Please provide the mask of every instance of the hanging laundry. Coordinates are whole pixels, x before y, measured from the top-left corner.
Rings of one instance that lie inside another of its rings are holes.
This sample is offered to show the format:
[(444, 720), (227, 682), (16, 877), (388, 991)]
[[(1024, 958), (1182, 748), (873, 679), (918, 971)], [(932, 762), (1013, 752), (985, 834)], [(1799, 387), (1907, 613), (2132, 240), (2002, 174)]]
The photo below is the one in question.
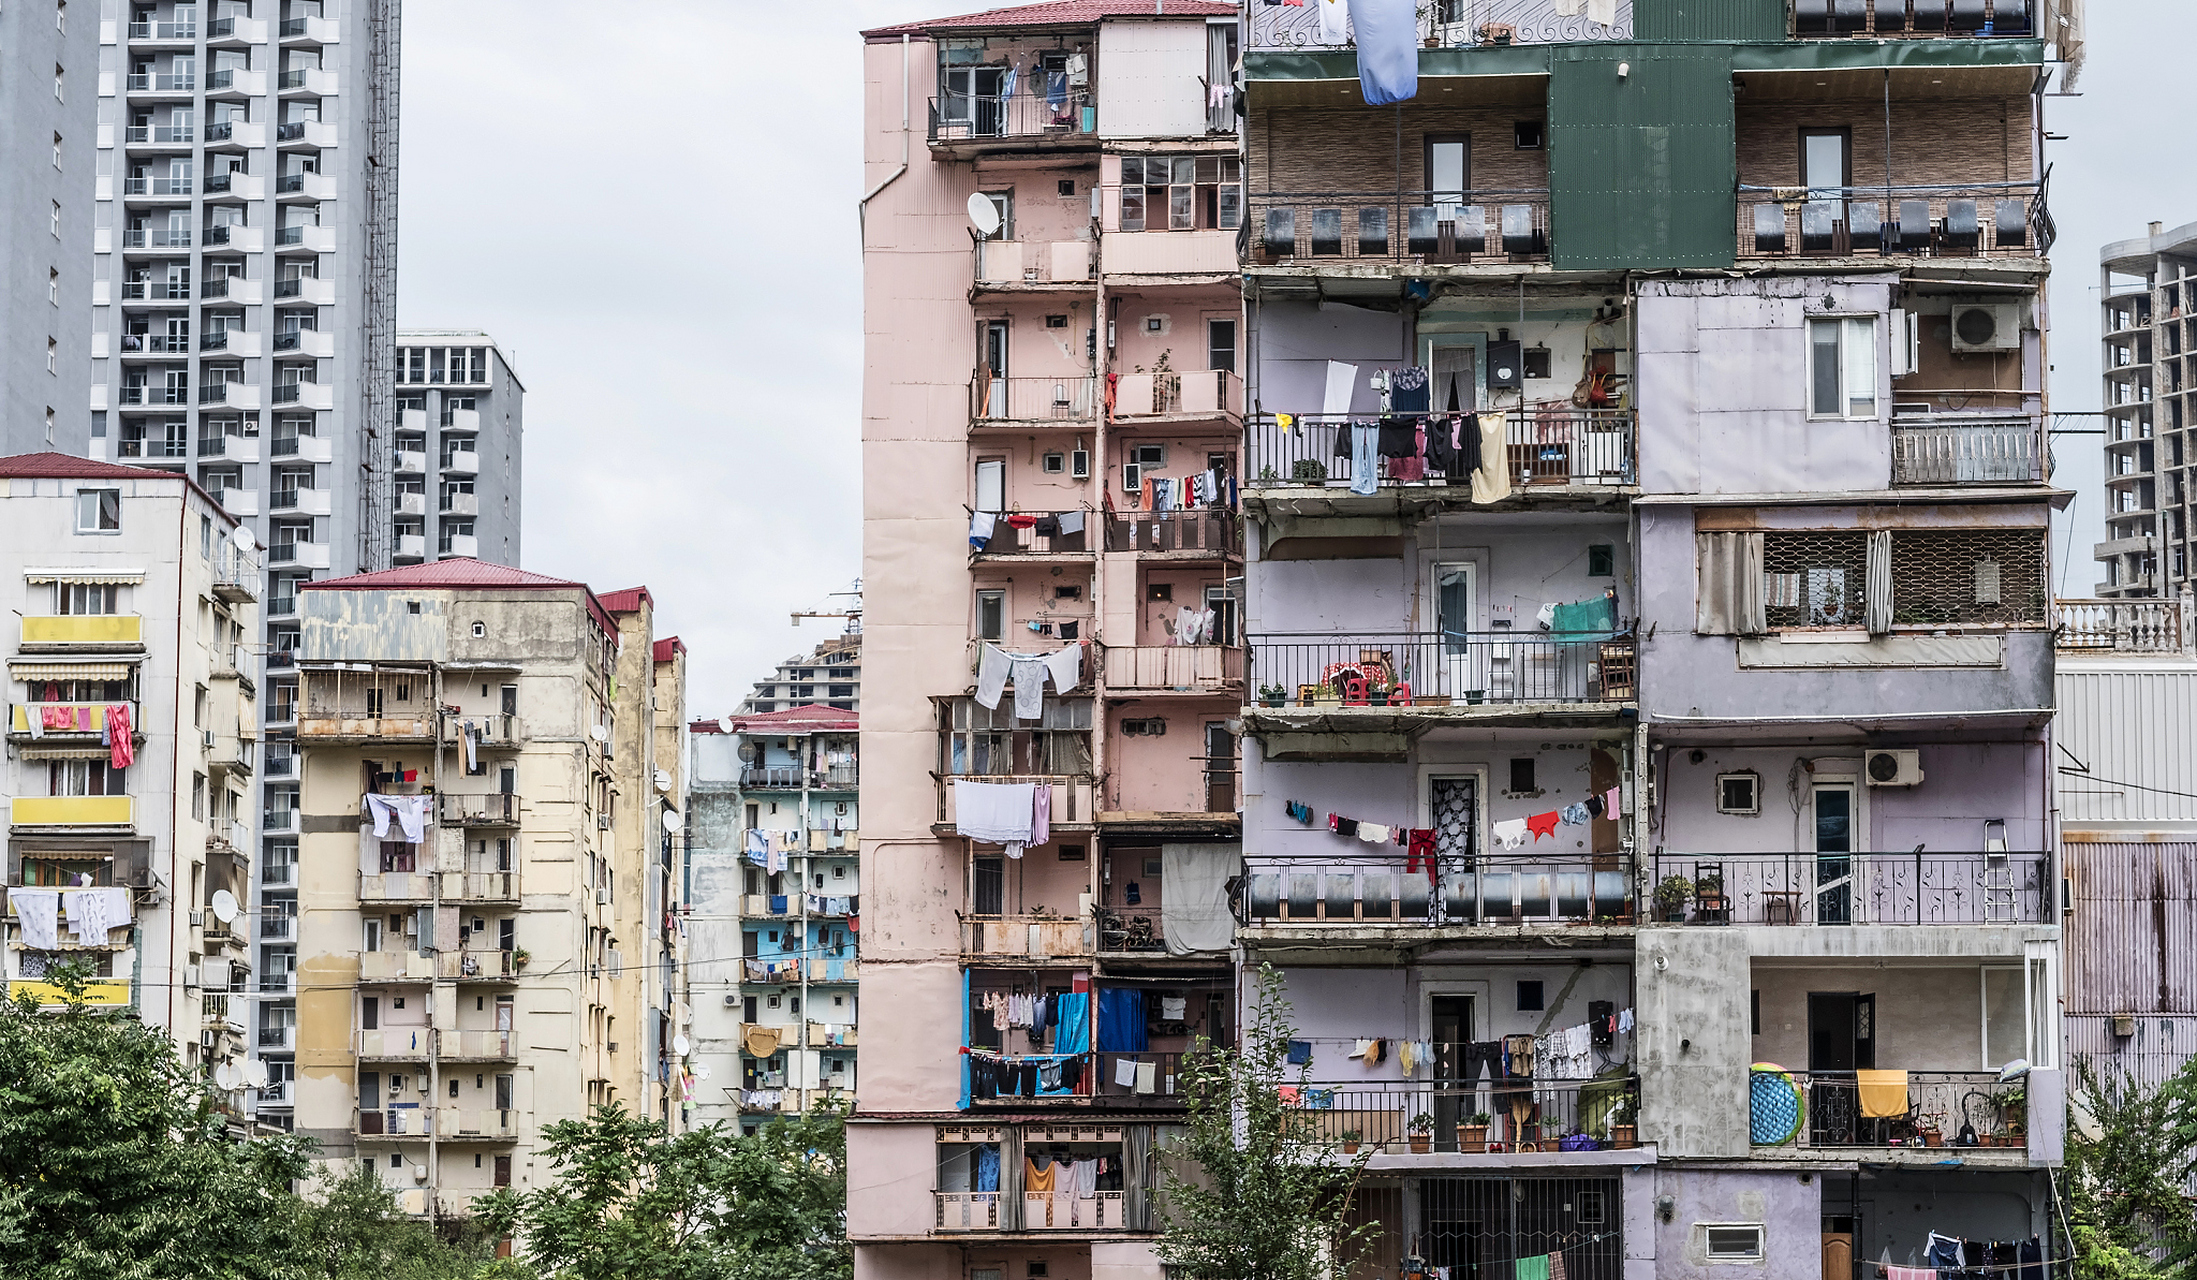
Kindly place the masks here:
[(1331, 832), (1346, 837), (1355, 837), (1358, 833), (1359, 825), (1356, 820), (1330, 813), (1329, 822)]
[(1590, 818), (1599, 819), (1604, 817), (1605, 809), (1603, 797), (1599, 794), (1590, 795), (1584, 805)]
[(423, 842), (430, 796), (392, 796), (368, 793), (364, 798), (374, 822), (374, 833), (377, 838), (387, 838), (391, 819), (395, 820), (407, 843), (417, 844)]
[(1314, 0), (1319, 12), (1319, 43), (1328, 46), (1343, 46), (1349, 44), (1348, 21), (1348, 7), (1344, 0)]
[(994, 783), (958, 778), (953, 781), (958, 835), (990, 843), (1030, 843), (1035, 809), (1034, 783)]
[[(1378, 492), (1378, 426), (1368, 421), (1351, 425), (1351, 493), (1362, 496), (1370, 496)], [(1334, 0), (1322, 0), (1323, 4)]]
[(58, 890), (39, 888), (11, 888), (8, 893), (8, 900), (18, 918), (21, 943), (28, 950), (51, 951), (58, 947), (58, 923), (60, 911), (60, 895)]
[(1575, 803), (1561, 807), (1558, 814), (1560, 822), (1568, 825), (1575, 825), (1587, 822), (1590, 816), (1587, 807), (1584, 803)]
[(1049, 783), (1033, 784), (1033, 807), (1030, 844), (1045, 844), (1049, 839), (1051, 788)]
[(1407, 872), (1415, 872), (1423, 869), (1432, 885), (1437, 873), (1437, 833), (1435, 829), (1411, 829), (1408, 833), (1407, 850)]
[(130, 706), (126, 702), (108, 705), (105, 712), (106, 743), (110, 751), (110, 768), (128, 768), (134, 761), (133, 727)]
[(1289, 1040), (1286, 1045), (1285, 1058), (1288, 1065), (1298, 1066), (1309, 1065), (1313, 1050), (1311, 1042), (1302, 1040)]
[(981, 511), (973, 513), (968, 537), (971, 547), (980, 552), (986, 548), (995, 531), (997, 518), (996, 513)]
[(1295, 415), (1287, 413), (1277, 413), (1275, 417), (1277, 425), (1286, 432), (1294, 433), (1296, 429)]
[(1491, 828), (1491, 834), (1495, 841), (1504, 849), (1515, 849), (1524, 845), (1529, 825), (1525, 819), (1512, 819), (1494, 823)]
[(1136, 1064), (1135, 1085), (1135, 1092), (1141, 1095), (1150, 1095), (1156, 1093), (1157, 1063), (1150, 1061), (1140, 1061)]
[(1472, 472), (1472, 500), (1477, 504), (1490, 504), (1507, 498), (1511, 492), (1511, 479), (1505, 433), (1505, 416), (1500, 413), (1479, 414), (1476, 419), (1481, 451), (1481, 466)]
[(1555, 811), (1531, 816), (1525, 820), (1527, 828), (1532, 834), (1536, 843), (1543, 835), (1553, 835), (1560, 821), (1560, 814)]
[(1604, 809), (1605, 815), (1613, 819), (1622, 812), (1620, 787), (1612, 786), (1603, 794)]
[(1360, 822), (1358, 826), (1358, 838), (1362, 841), (1369, 843), (1385, 843), (1390, 839), (1389, 828), (1378, 824)]
[(1313, 819), (1313, 812), (1309, 807), (1299, 802), (1291, 800), (1285, 802), (1285, 813), (1288, 817), (1302, 825), (1309, 826)]

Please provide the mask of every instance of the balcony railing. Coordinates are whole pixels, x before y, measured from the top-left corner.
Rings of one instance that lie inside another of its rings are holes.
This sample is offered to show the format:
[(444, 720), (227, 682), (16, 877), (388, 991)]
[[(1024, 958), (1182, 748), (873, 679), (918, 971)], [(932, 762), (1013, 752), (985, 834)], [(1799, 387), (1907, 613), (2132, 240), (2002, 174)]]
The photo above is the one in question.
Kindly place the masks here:
[[(1409, 1080), (1284, 1086), (1284, 1096), (1312, 1139), (1334, 1146), (1354, 1142), (1390, 1156), (1429, 1151), (1446, 1154), (1597, 1151), (1638, 1146), (1633, 1118), (1639, 1112), (1640, 1082), (1636, 1079), (1564, 1080), (1518, 1077), (1467, 1082)], [(1415, 1145), (1410, 1121), (1421, 1115), (1435, 1124)]]
[(1858, 0), (1788, 0), (1794, 33), (1802, 37), (1852, 37), (1856, 36), (1925, 37), (2034, 36), (2039, 0), (1992, 0), (1987, 8), (1986, 0), (1877, 0), (1870, 6)]
[(1814, 1147), (1870, 1147), (1955, 1145), (1964, 1126), (1972, 1128), (1981, 1147), (2026, 1147), (2026, 1092), (2021, 1081), (2001, 1081), (1995, 1072), (1907, 1071), (1903, 1112), (1895, 1083), (1890, 1097), (1881, 1096), (1888, 1086), (1872, 1084), (1866, 1093), (1854, 1072), (1791, 1072), (1792, 1081), (1806, 1097), (1803, 1144)]
[(127, 76), (127, 92), (195, 92), (196, 86), (195, 74), (138, 73)]
[(1106, 517), (1106, 550), (1110, 552), (1140, 552), (1168, 554), (1175, 558), (1240, 557), (1243, 553), (1243, 527), (1236, 512), (1223, 508), (1195, 508), (1168, 512), (1116, 512)]
[[(134, 125), (127, 128), (126, 141), (131, 144), (187, 144), (194, 140), (195, 129), (189, 125), (149, 126), (144, 125)], [(209, 141), (213, 140), (209, 131)]]
[[(1036, 1053), (1025, 1055), (998, 1055), (984, 1049), (963, 1054), (964, 1077), (974, 1103), (983, 1107), (1005, 1105), (1025, 1108), (1049, 1104), (1082, 1105), (1099, 1098), (1113, 1105), (1142, 1101), (1158, 1107), (1178, 1107), (1187, 1082), (1181, 1075), (1184, 1053), (1155, 1051), (1128, 1053), (1108, 1051), (1067, 1055)], [(1049, 1084), (1049, 1074), (1024, 1074), (1024, 1065), (1064, 1067), (1058, 1086)], [(1072, 1061), (1080, 1064), (1074, 1086), (1070, 1088), (1065, 1067)]]
[(276, 137), (278, 141), (284, 142), (300, 140), (305, 136), (305, 121), (292, 121), (278, 124), (276, 128)]
[(1548, 260), (1551, 243), (1549, 203), (1545, 188), (1456, 192), (1417, 191), (1272, 193), (1251, 195), (1250, 254), (1254, 261), (1270, 264), (1311, 265), (1321, 262), (1472, 263), (1505, 264)]
[(463, 826), (500, 826), (517, 825), (522, 801), (517, 795), (501, 793), (463, 795), (444, 793), (438, 797), (438, 819), (445, 824)]
[(414, 1106), (358, 1111), (356, 1115), (355, 1134), (365, 1137), (427, 1137), (435, 1132), (434, 1117), (438, 1108)]
[(970, 414), (973, 425), (1050, 421), (1066, 424), (1089, 422), (1095, 417), (1095, 379), (1089, 375), (1031, 376), (995, 376), (980, 368), (970, 380)]
[(197, 26), (195, 20), (187, 22), (134, 22), (129, 25), (129, 40), (195, 40), (197, 36)]
[(1148, 906), (1094, 907), (1095, 923), (1099, 952), (1106, 955), (1166, 955), (1166, 948), (1161, 908)]
[(1512, 926), (1598, 922), (1621, 925), (1634, 917), (1631, 859), (1624, 855), (1441, 854), (1416, 859), (1400, 848), (1392, 854), (1262, 855), (1246, 858), (1246, 890), (1240, 902), (1243, 922), (1251, 927), (1421, 928), (1441, 925)]
[[(1590, 9), (1562, 0), (1480, 0), (1469, 6), (1453, 6), (1460, 19), (1469, 12), (1469, 21), (1440, 22), (1440, 5), (1417, 5), (1417, 45), (1433, 47), (1463, 47), (1496, 43), (1494, 28), (1500, 28), (1502, 44), (1573, 43), (1632, 39), (1632, 0), (1615, 0), (1608, 24), (1593, 20)], [(1322, 24), (1314, 6), (1259, 6), (1248, 8), (1251, 50), (1305, 51), (1351, 47), (1353, 32), (1346, 27), (1339, 42), (1323, 35)]]
[(1931, 852), (1912, 851), (1865, 853), (1654, 853), (1650, 864), (1654, 918), (1665, 923), (1819, 926), (1876, 925), (1953, 925), (2050, 923), (2057, 919), (2057, 886), (2048, 852)]
[(1035, 915), (1005, 916), (965, 916), (962, 921), (962, 953), (969, 956), (1033, 958), (1064, 958), (1087, 957), (1092, 954), (1091, 923), (1081, 916)]
[[(163, 228), (135, 227), (124, 230), (124, 248), (189, 248), (192, 243), (191, 230), (186, 226), (172, 226)], [(179, 296), (187, 298), (186, 292)]]
[(124, 194), (142, 196), (187, 196), (192, 194), (194, 182), (191, 176), (167, 176), (163, 177), (129, 177), (124, 180)]
[(2045, 451), (2040, 421), (2026, 416), (1980, 417), (1946, 415), (1927, 418), (1895, 418), (1892, 423), (1893, 483), (1903, 485), (1984, 485), (2041, 483), (2045, 478)]
[(852, 788), (858, 784), (858, 766), (839, 765), (821, 769), (809, 769), (798, 766), (743, 766), (740, 773), (740, 787), (752, 789)]
[(1116, 419), (1177, 415), (1184, 416), (1241, 415), (1245, 407), (1243, 380), (1230, 370), (1217, 369), (1168, 373), (1119, 374), (1114, 383), (1110, 415)]
[(1738, 198), (1737, 245), (1740, 258), (1885, 256), (1920, 257), (2044, 256), (2056, 236), (2041, 183), (2004, 183), (1960, 187), (1899, 185), (1811, 189), (1740, 186)]
[(1043, 72), (1032, 72), (1012, 95), (949, 94), (929, 100), (928, 139), (934, 144), (1017, 140), (1071, 140), (1096, 136), (1096, 98), (1087, 90), (1054, 90)]
[[(1013, 511), (997, 513), (992, 535), (979, 554), (1028, 554), (1083, 553), (1091, 549), (1090, 531), (1100, 517), (1098, 512), (1080, 509), (1071, 511)], [(1064, 516), (1074, 528), (1070, 531), (1062, 525)]]
[(1299, 707), (1432, 707), (1630, 701), (1633, 697), (1633, 641), (1629, 635), (1497, 631), (1393, 634), (1275, 633), (1250, 637), (1252, 681), (1284, 689), (1284, 702)]
[(2188, 653), (2197, 641), (2197, 612), (2186, 598), (2155, 600), (2057, 600), (2056, 644), (2062, 651), (2109, 651), (2150, 653)]
[[(1636, 483), (1635, 413), (1622, 409), (1580, 409), (1564, 406), (1502, 410), (1506, 454), (1497, 464), (1506, 467), (1509, 482), (1529, 495), (1535, 488), (1621, 486)], [(1375, 423), (1376, 416), (1294, 415), (1286, 426), (1271, 414), (1260, 414), (1249, 424), (1248, 484), (1254, 488), (1281, 486), (1350, 487), (1352, 423)], [(1452, 441), (1473, 428), (1473, 415), (1465, 415), (1462, 426), (1453, 425), (1458, 414), (1389, 415), (1390, 419), (1412, 419), (1411, 451), (1425, 449), (1434, 456), (1382, 457), (1376, 483), (1379, 487), (1465, 485), (1470, 477), (1461, 452), (1445, 464), (1440, 440), (1423, 446), (1418, 432), (1450, 431)]]
[(1122, 1191), (1095, 1191), (1090, 1198), (1079, 1197), (1073, 1189), (1050, 1192), (1024, 1192), (1022, 1196), (1022, 1229), (1026, 1231), (1081, 1231), (1126, 1229), (1125, 1198), (1129, 1193)]
[(1243, 691), (1247, 650), (1235, 645), (1153, 645), (1149, 646), (1107, 646), (1103, 651), (1103, 670), (1108, 688), (1115, 692), (1134, 690), (1222, 693)]

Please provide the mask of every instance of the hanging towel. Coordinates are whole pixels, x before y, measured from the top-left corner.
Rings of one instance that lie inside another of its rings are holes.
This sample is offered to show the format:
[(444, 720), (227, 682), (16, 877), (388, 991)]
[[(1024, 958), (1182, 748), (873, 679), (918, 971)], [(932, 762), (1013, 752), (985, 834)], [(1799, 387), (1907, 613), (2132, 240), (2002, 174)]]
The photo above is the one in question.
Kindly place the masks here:
[(110, 750), (110, 766), (114, 768), (128, 768), (134, 761), (133, 727), (130, 706), (124, 702), (107, 706), (105, 722), (108, 746)]
[(992, 537), (996, 527), (997, 517), (996, 513), (980, 511), (973, 513), (968, 537), (972, 548), (981, 551), (987, 546)]
[(1349, 43), (1348, 23), (1349, 13), (1345, 0), (1314, 0), (1319, 12), (1320, 44), (1330, 46), (1342, 46)]
[(954, 833), (990, 844), (1030, 844), (1030, 824), (1036, 813), (1035, 782), (977, 782), (957, 777), (954, 781)]
[(1049, 1194), (1055, 1190), (1054, 1180), (1056, 1167), (1045, 1155), (1025, 1159), (1025, 1192)]
[(1619, 787), (1613, 786), (1606, 791), (1603, 796), (1604, 814), (1607, 818), (1615, 819), (1621, 812), (1621, 793)]
[(1074, 1177), (1074, 1193), (1077, 1199), (1088, 1200), (1095, 1198), (1098, 1163), (1095, 1159), (1074, 1161), (1071, 1167)]
[(24, 947), (31, 950), (52, 950), (58, 948), (58, 927), (60, 895), (58, 890), (37, 888), (14, 888), (9, 890), (8, 898), (18, 917), (21, 940)]
[(1187, 1000), (1183, 997), (1162, 997), (1160, 1001), (1161, 1008), (1160, 1016), (1163, 1021), (1179, 1022), (1185, 1020)]
[(1477, 415), (1476, 423), (1480, 438), (1481, 466), (1472, 473), (1472, 500), (1478, 504), (1490, 504), (1507, 498), (1511, 492), (1511, 479), (1505, 435), (1505, 417), (1500, 412)]
[(1390, 828), (1377, 824), (1361, 822), (1358, 824), (1358, 839), (1368, 843), (1387, 843), (1390, 838)]
[(1559, 820), (1566, 825), (1574, 825), (1588, 822), (1590, 815), (1586, 805), (1582, 803), (1575, 803), (1562, 807), (1559, 811)]
[(1156, 1062), (1140, 1061), (1136, 1063), (1135, 1090), (1138, 1094), (1150, 1095), (1156, 1092)]
[(1553, 835), (1560, 820), (1560, 814), (1555, 811), (1531, 816), (1525, 820), (1528, 829), (1532, 834), (1536, 843), (1543, 835)]
[(1090, 1051), (1090, 1019), (1089, 994), (1081, 992), (1061, 993), (1057, 998), (1054, 1011), (1057, 1023), (1054, 1045), (1055, 1052), (1065, 1055), (1080, 1055)]
[(1286, 1061), (1288, 1065), (1298, 1066), (1309, 1065), (1312, 1055), (1312, 1046), (1310, 1042), (1301, 1040), (1292, 1040), (1287, 1042), (1286, 1051)]
[(1899, 1118), (1907, 1116), (1909, 1108), (1907, 1071), (1893, 1069), (1871, 1070), (1864, 1069), (1855, 1071), (1862, 1117), (1873, 1119)]
[(1012, 659), (996, 645), (986, 643), (981, 646), (978, 667), (975, 697), (978, 703), (989, 709), (997, 709), (1013, 664)]
[(1115, 1060), (1115, 1069), (1114, 1082), (1118, 1087), (1131, 1088), (1135, 1086), (1137, 1074), (1137, 1063), (1133, 1058), (1120, 1057)]
[(1523, 819), (1513, 819), (1494, 823), (1491, 829), (1491, 835), (1504, 849), (1513, 849), (1521, 847), (1525, 842), (1527, 834), (1527, 821)]
[(1148, 1047), (1145, 1008), (1145, 994), (1142, 990), (1126, 988), (1101, 988), (1098, 993), (1098, 1051), (1103, 1052), (1143, 1053)]
[(1064, 693), (1080, 684), (1083, 647), (1081, 642), (1067, 645), (1044, 659), (1044, 665), (1057, 693)]

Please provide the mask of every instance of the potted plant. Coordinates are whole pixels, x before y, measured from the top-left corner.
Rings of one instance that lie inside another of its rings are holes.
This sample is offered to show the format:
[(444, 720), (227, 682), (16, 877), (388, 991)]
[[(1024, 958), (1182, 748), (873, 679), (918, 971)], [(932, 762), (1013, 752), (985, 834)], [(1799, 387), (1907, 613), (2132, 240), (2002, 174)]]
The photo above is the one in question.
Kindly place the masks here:
[(1482, 1111), (1469, 1116), (1457, 1126), (1459, 1151), (1473, 1153), (1484, 1152), (1488, 1145), (1487, 1138), (1492, 1121), (1492, 1114)]
[(1432, 1133), (1434, 1125), (1434, 1119), (1430, 1113), (1421, 1112), (1410, 1118), (1408, 1125), (1408, 1138), (1410, 1151), (1415, 1154), (1424, 1154), (1431, 1150)]
[(1684, 923), (1687, 902), (1693, 897), (1695, 886), (1691, 880), (1681, 875), (1673, 874), (1665, 877), (1658, 883), (1653, 893), (1655, 917), (1661, 923)]
[(1293, 464), (1291, 476), (1294, 481), (1305, 484), (1323, 484), (1330, 478), (1326, 465), (1317, 459), (1297, 459)]
[(1462, 692), (1466, 705), (1480, 705), (1484, 703), (1486, 694), (1484, 689), (1467, 689)]
[(1262, 684), (1258, 691), (1260, 702), (1263, 706), (1277, 708), (1283, 706), (1287, 695), (1283, 685), (1266, 685)]
[(1280, 478), (1271, 464), (1262, 466), (1258, 478), (1263, 483), (1270, 483), (1276, 481)]
[(1355, 1129), (1345, 1129), (1339, 1135), (1343, 1153), (1347, 1155), (1356, 1154), (1359, 1150), (1362, 1139), (1362, 1133)]
[(1609, 1113), (1610, 1147), (1617, 1149), (1628, 1149), (1637, 1147), (1637, 1097), (1627, 1093)]
[(530, 959), (530, 954), (525, 948), (514, 948), (512, 955), (512, 961), (515, 970), (524, 970)]
[(1392, 687), (1387, 683), (1382, 681), (1371, 681), (1368, 686), (1368, 701), (1371, 706), (1388, 706)]

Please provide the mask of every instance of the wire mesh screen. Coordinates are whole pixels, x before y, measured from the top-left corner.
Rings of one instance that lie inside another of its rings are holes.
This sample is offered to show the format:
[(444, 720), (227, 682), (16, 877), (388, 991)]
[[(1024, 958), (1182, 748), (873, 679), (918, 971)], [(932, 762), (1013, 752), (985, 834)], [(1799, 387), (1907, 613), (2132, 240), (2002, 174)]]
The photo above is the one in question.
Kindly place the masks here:
[(1429, 1267), (1447, 1267), (1452, 1280), (1507, 1280), (1523, 1274), (1558, 1274), (1548, 1255), (1561, 1254), (1566, 1280), (1618, 1280), (1623, 1270), (1620, 1187), (1617, 1178), (1429, 1178), (1419, 1183), (1422, 1235), (1419, 1248)]
[(1960, 623), (2043, 623), (2047, 616), (2045, 540), (2043, 530), (1971, 530), (1895, 531), (1892, 541), (1894, 622), (1913, 625)]
[(1864, 622), (1867, 534), (1863, 532), (1768, 531), (1764, 535), (1764, 596), (1766, 621), (1770, 627), (1857, 626)]

